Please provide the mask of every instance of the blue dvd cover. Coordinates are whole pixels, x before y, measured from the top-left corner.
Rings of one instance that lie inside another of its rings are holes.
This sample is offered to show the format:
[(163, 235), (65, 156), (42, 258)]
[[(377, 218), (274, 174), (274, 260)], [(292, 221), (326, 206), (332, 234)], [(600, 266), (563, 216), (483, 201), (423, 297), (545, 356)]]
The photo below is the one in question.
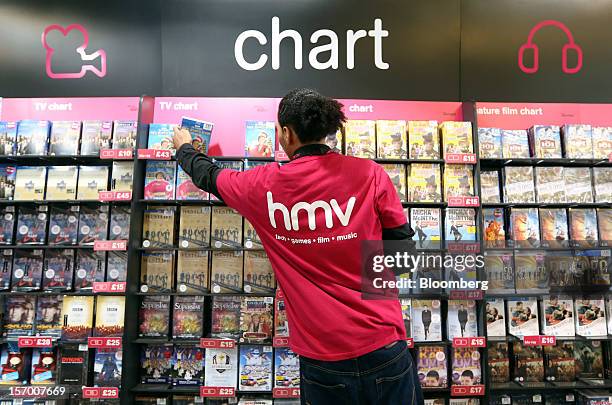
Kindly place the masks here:
[(440, 208), (412, 208), (410, 211), (410, 223), (415, 232), (413, 240), (417, 241), (417, 249), (436, 249), (440, 248), (441, 234), (441, 227)]
[(448, 208), (445, 213), (446, 214), (445, 229), (445, 239), (447, 242), (452, 241), (458, 242), (459, 241), (476, 241), (476, 232), (475, 213), (474, 209), (468, 208)]
[(144, 198), (150, 200), (171, 200), (175, 198), (175, 191), (176, 163), (173, 161), (164, 161), (148, 160), (146, 166), (146, 170), (144, 192)]
[(299, 388), (300, 384), (300, 372), (299, 359), (298, 355), (289, 348), (285, 347), (279, 347), (274, 349), (274, 353), (275, 359), (274, 363), (275, 375), (274, 388)]
[(175, 150), (173, 144), (173, 129), (174, 125), (168, 124), (156, 124), (154, 123), (149, 125), (148, 149), (169, 150), (171, 151), (172, 155), (175, 155)]
[(250, 157), (273, 157), (275, 148), (275, 123), (271, 121), (246, 121), (245, 146), (245, 156)]
[(16, 143), (16, 155), (47, 155), (48, 151), (49, 141), (50, 121), (23, 120), (18, 123)]
[(122, 355), (122, 350), (98, 349), (96, 352), (94, 363), (94, 384), (98, 386), (119, 386), (121, 383)]
[(17, 123), (15, 122), (0, 121), (0, 155), (14, 155), (15, 153), (17, 130)]
[(78, 154), (79, 142), (81, 134), (81, 121), (52, 121), (49, 144), (49, 155), (56, 156), (73, 156)]
[(240, 348), (240, 365), (239, 390), (244, 391), (272, 391), (272, 347), (261, 345), (242, 345)]
[(196, 150), (207, 155), (211, 139), (212, 132), (214, 124), (209, 122), (186, 117), (182, 117), (181, 127), (187, 129), (191, 135), (192, 139), (192, 144)]

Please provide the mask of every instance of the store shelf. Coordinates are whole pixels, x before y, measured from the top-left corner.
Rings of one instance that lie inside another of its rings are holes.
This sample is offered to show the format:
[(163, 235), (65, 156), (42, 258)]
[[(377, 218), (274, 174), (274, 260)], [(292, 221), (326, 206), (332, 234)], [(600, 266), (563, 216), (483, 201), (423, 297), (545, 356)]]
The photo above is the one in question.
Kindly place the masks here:
[(62, 292), (42, 291), (0, 291), (0, 296), (22, 295), (45, 296), (58, 296), (56, 295), (68, 296), (125, 296), (124, 292), (119, 293), (111, 292), (104, 292), (94, 293), (91, 291), (66, 291)]
[[(132, 342), (136, 344), (161, 345), (200, 345), (200, 339), (181, 339), (159, 338), (138, 338)], [(258, 343), (236, 342), (237, 346), (245, 345), (268, 346), (272, 346), (272, 343)], [(433, 344), (435, 343), (429, 342), (427, 344)]]
[(607, 389), (612, 388), (612, 380), (599, 380), (603, 384), (594, 384), (583, 381), (579, 381), (568, 383), (535, 382), (519, 384), (515, 382), (505, 383), (491, 383), (488, 390), (495, 392), (502, 391), (536, 391), (543, 390), (547, 391), (554, 390), (563, 390), (586, 389), (604, 388)]
[(443, 164), (446, 162), (442, 159), (389, 159), (375, 158), (370, 160), (372, 160), (378, 163), (383, 164), (387, 163), (404, 164), (413, 164), (417, 163), (426, 164)]
[(139, 291), (135, 293), (135, 295), (144, 296), (202, 296), (206, 297), (221, 296), (238, 296), (261, 297), (273, 297), (275, 293), (248, 293), (244, 292), (228, 293), (215, 293), (207, 292), (189, 293), (185, 293), (173, 291), (169, 292), (143, 292)]
[(482, 208), (506, 208), (510, 207), (517, 208), (573, 208), (577, 207), (584, 208), (605, 208), (610, 207), (610, 203), (605, 202), (591, 203), (539, 203), (482, 203)]
[(127, 205), (131, 204), (131, 200), (123, 201), (111, 201), (89, 200), (0, 200), (0, 205), (45, 205), (49, 206), (60, 205), (64, 206), (67, 205), (101, 205), (106, 204), (123, 205)]
[(145, 248), (141, 247), (137, 250), (146, 252), (151, 251), (191, 251), (195, 252), (200, 251), (228, 251), (232, 252), (237, 251), (266, 251), (262, 248), (246, 248), (242, 247), (234, 248), (224, 248), (202, 247), (187, 248), (171, 247), (149, 247)]
[(44, 245), (28, 244), (23, 244), (21, 245), (0, 245), (0, 249), (81, 249), (90, 250), (95, 247), (92, 245), (50, 245), (42, 244)]
[(215, 200), (159, 200), (143, 199), (139, 199), (138, 202), (142, 204), (151, 205), (165, 205), (188, 206), (196, 205), (213, 206), (227, 206), (223, 201)]
[(445, 202), (409, 202), (405, 201), (403, 202), (402, 203), (403, 207), (427, 208), (443, 208), (447, 207), (448, 204)]
[[(200, 390), (200, 386), (173, 386), (169, 384), (139, 384), (130, 390), (134, 393), (145, 394), (149, 393), (152, 394), (199, 394)], [(272, 395), (272, 391), (241, 391), (239, 390), (235, 392), (240, 395), (246, 394), (251, 395)]]
[(115, 161), (133, 161), (133, 159), (119, 159), (115, 160), (111, 159), (102, 159), (98, 156), (83, 156), (79, 155), (65, 156), (44, 156), (24, 155), (20, 156), (6, 155), (0, 155), (0, 162), (7, 163), (13, 163), (18, 166), (23, 165), (50, 165), (48, 166), (56, 165), (60, 166), (69, 165), (104, 165), (106, 166), (111, 165)]
[(550, 159), (530, 158), (528, 159), (480, 159), (480, 163), (481, 169), (496, 168), (501, 168), (507, 166), (554, 166), (577, 167), (606, 166), (612, 166), (612, 162), (607, 159), (571, 159), (567, 158), (559, 159)]
[(530, 292), (526, 292), (518, 291), (520, 292), (496, 293), (486, 293), (484, 299), (502, 298), (506, 299), (511, 298), (533, 298), (552, 295), (555, 296), (567, 296), (571, 298), (579, 298), (598, 295), (597, 296), (606, 295), (612, 293), (612, 290), (610, 286), (593, 286), (593, 288), (580, 287), (578, 288), (556, 288), (544, 290), (545, 289)]

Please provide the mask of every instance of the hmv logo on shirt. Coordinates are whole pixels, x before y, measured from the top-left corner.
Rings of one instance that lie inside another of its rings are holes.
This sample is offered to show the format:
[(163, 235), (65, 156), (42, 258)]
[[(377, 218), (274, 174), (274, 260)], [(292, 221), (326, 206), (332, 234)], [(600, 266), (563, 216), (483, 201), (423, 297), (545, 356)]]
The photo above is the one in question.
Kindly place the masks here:
[(343, 212), (336, 199), (331, 199), (329, 203), (322, 200), (318, 200), (311, 203), (303, 202), (296, 202), (290, 209), (283, 204), (278, 202), (274, 202), (272, 192), (268, 191), (267, 196), (268, 211), (270, 222), (273, 228), (277, 228), (275, 213), (279, 210), (282, 216), (286, 230), (290, 230), (299, 231), (299, 226), (298, 215), (302, 209), (308, 214), (308, 225), (310, 230), (315, 230), (317, 226), (315, 213), (317, 209), (322, 209), (325, 216), (325, 224), (327, 228), (334, 228), (334, 213), (342, 226), (348, 226), (350, 219), (356, 200), (354, 196), (349, 198), (346, 210)]

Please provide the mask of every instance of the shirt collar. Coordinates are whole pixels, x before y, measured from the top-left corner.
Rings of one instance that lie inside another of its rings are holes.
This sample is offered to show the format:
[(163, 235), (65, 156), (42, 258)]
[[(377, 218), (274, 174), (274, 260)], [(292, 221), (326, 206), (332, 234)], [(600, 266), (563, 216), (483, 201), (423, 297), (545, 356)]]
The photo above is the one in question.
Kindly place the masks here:
[(314, 156), (328, 154), (331, 150), (329, 146), (325, 144), (309, 144), (301, 147), (297, 149), (293, 156), (291, 160), (294, 160), (306, 156)]

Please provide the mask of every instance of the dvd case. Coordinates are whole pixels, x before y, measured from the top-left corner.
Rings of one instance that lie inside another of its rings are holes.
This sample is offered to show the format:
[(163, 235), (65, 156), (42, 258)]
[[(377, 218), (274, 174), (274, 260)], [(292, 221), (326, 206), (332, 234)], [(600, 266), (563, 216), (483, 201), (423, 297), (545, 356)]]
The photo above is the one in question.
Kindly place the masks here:
[(116, 120), (113, 125), (112, 144), (112, 149), (134, 149), (136, 144), (137, 122), (133, 121), (126, 121)]
[(440, 141), (438, 131), (438, 125), (437, 121), (408, 121), (407, 125), (408, 129), (408, 138), (409, 158), (414, 160), (425, 159), (440, 159)]
[(3, 346), (0, 355), (0, 367), (1, 371), (0, 378), (0, 384), (5, 385), (25, 385), (29, 383), (30, 367), (30, 356), (27, 349), (20, 349), (17, 342), (10, 342), (5, 346)]
[(445, 210), (445, 241), (472, 241), (476, 240), (476, 233), (475, 210), (471, 208), (449, 208)]
[(239, 339), (241, 343), (271, 343), (272, 335), (273, 305), (273, 297), (257, 297), (243, 296), (241, 301), (240, 322), (241, 337)]
[(180, 165), (178, 165), (177, 173), (176, 196), (176, 200), (201, 200), (205, 201), (209, 199), (209, 193), (202, 190), (196, 186), (193, 182), (191, 177), (184, 171)]
[(201, 386), (204, 380), (204, 349), (198, 347), (188, 346), (175, 346), (173, 351), (172, 370), (172, 385), (181, 387), (188, 386)]
[(77, 291), (93, 290), (93, 282), (103, 282), (105, 277), (105, 267), (106, 263), (105, 256), (105, 252), (81, 249), (77, 251), (76, 260), (76, 270), (74, 280), (74, 289)]
[(543, 334), (548, 335), (566, 337), (575, 336), (573, 300), (561, 297), (551, 296), (543, 299), (541, 308), (542, 314)]
[(440, 127), (443, 146), (444, 144), (444, 156), (455, 153), (467, 154), (474, 153), (473, 144), (472, 127), (471, 122), (461, 122), (448, 121), (441, 123)]
[(376, 120), (376, 133), (377, 157), (381, 159), (407, 159), (407, 144), (406, 121), (402, 120)]
[(219, 207), (215, 206), (212, 210), (211, 234), (213, 247), (218, 248), (239, 248), (242, 244), (242, 218), (236, 210), (228, 207)]
[(502, 137), (501, 130), (497, 128), (478, 128), (479, 150), (479, 159), (502, 159)]
[(144, 296), (141, 303), (139, 313), (139, 337), (168, 337), (170, 321), (170, 296)]
[(441, 185), (441, 173), (439, 164), (430, 164), (420, 163), (408, 165), (407, 173), (408, 193), (408, 201), (413, 202), (442, 202)]
[(243, 291), (243, 251), (213, 251), (212, 256), (211, 289), (213, 293), (234, 293)]
[(170, 124), (151, 123), (149, 124), (148, 145), (148, 149), (163, 150), (170, 150), (172, 155), (174, 156), (176, 152), (174, 148), (173, 139), (173, 129), (174, 125)]
[[(412, 304), (410, 298), (402, 298), (400, 300), (402, 315), (403, 320), (407, 338), (412, 338)], [(284, 305), (284, 300), (283, 303)]]
[(545, 371), (546, 381), (566, 382), (573, 382), (576, 376), (575, 371), (574, 342), (563, 341), (558, 343), (554, 346), (544, 346)]
[(526, 130), (502, 130), (502, 154), (505, 159), (514, 158), (530, 158), (529, 138)]
[(599, 235), (599, 243), (601, 247), (612, 247), (612, 208), (598, 208), (597, 211), (598, 231)]
[(172, 247), (174, 244), (175, 207), (167, 206), (162, 206), (158, 207), (149, 207), (144, 211), (143, 226), (143, 240), (142, 245), (146, 248), (159, 248)]
[(493, 342), (487, 347), (488, 361), (488, 369), (489, 381), (492, 383), (506, 383), (510, 381), (510, 371), (508, 347), (508, 342)]
[(275, 123), (272, 121), (246, 121), (245, 142), (245, 156), (250, 157), (274, 157), (275, 139)]
[(122, 362), (122, 357), (123, 351), (119, 350), (105, 349), (97, 349), (95, 355), (93, 371), (94, 369), (94, 384), (97, 386), (107, 387), (120, 386), (121, 382)]
[(40, 249), (15, 249), (14, 254), (13, 271), (11, 287), (12, 291), (26, 292), (31, 291), (36, 291), (41, 288), (43, 268), (44, 264), (44, 251)]
[(595, 202), (600, 203), (606, 202), (611, 204), (612, 200), (612, 167), (594, 167), (593, 170), (593, 180), (595, 195)]
[(174, 300), (172, 315), (173, 315), (172, 337), (175, 339), (198, 339), (203, 336), (204, 296), (176, 296)]
[(598, 239), (597, 224), (597, 217), (595, 209), (587, 208), (569, 208), (569, 224), (571, 240), (571, 245), (574, 247), (596, 247)]
[[(144, 345), (141, 350), (140, 362), (141, 366), (141, 383), (146, 384), (168, 384), (172, 381), (171, 372), (174, 361), (173, 357), (174, 353), (173, 346), (163, 345)], [(203, 357), (200, 360), (203, 366)]]
[(63, 300), (62, 311), (63, 323), (62, 336), (62, 340), (67, 341), (77, 341), (86, 340), (91, 334), (93, 324), (94, 304), (94, 296), (65, 296)]
[(344, 136), (341, 130), (339, 130), (334, 133), (327, 135), (325, 139), (325, 144), (330, 148), (331, 152), (342, 154), (344, 154), (344, 149), (343, 144)]
[(538, 210), (535, 208), (510, 208), (510, 239), (509, 241), (513, 243), (514, 247), (535, 248), (539, 247), (540, 241), (540, 228)]
[(244, 251), (244, 284), (243, 288), (244, 292), (249, 293), (265, 294), (268, 293), (273, 294), (276, 287), (276, 283), (272, 266), (265, 251)]
[(101, 121), (91, 120), (89, 121), (83, 121), (82, 126), (82, 131), (80, 153), (82, 155), (88, 155), (99, 156), (100, 150), (109, 149), (111, 148), (112, 131), (112, 121)]
[(422, 389), (437, 388), (447, 388), (448, 384), (447, 355), (445, 346), (419, 346), (417, 350), (417, 373)]
[(47, 221), (48, 217), (47, 213), (48, 207), (46, 206), (40, 205), (35, 207), (29, 206), (20, 206), (18, 209), (17, 226), (16, 239), (15, 237), (16, 244), (37, 244), (41, 245), (45, 243), (47, 234)]
[(108, 186), (109, 168), (106, 166), (79, 166), (79, 173), (77, 191), (77, 200), (98, 200), (100, 191), (108, 191)]
[(555, 159), (562, 158), (561, 135), (560, 132), (560, 127), (552, 125), (553, 126), (545, 125), (535, 125), (529, 129), (529, 138), (534, 158)]
[(148, 160), (146, 163), (146, 168), (144, 192), (144, 199), (151, 200), (172, 200), (175, 198), (176, 168), (176, 162), (172, 161), (166, 161)]
[(474, 188), (473, 169), (470, 165), (456, 164), (447, 164), (444, 168), (444, 200), (448, 202), (450, 197), (462, 196), (474, 196)]
[(280, 347), (274, 349), (274, 388), (300, 388), (300, 372), (299, 359), (298, 355), (288, 348)]
[(28, 336), (34, 334), (34, 324), (36, 312), (36, 297), (31, 295), (10, 295), (5, 298), (4, 305), (3, 328), (3, 336), (9, 338), (16, 338), (20, 336)]
[(45, 194), (45, 186), (46, 182), (47, 168), (43, 166), (20, 166), (16, 168), (14, 199), (17, 200), (44, 200)]
[(392, 164), (382, 164), (381, 165), (389, 177), (399, 197), (400, 201), (406, 201), (406, 166), (402, 164)]
[(209, 281), (208, 277), (209, 271), (209, 251), (179, 251), (177, 262), (177, 291), (181, 293), (205, 293), (209, 292)]
[(47, 155), (49, 143), (49, 139), (50, 121), (23, 120), (18, 122), (16, 142), (16, 155), (36, 155), (38, 156)]
[(64, 344), (59, 349), (59, 360), (58, 383), (62, 385), (68, 385), (81, 387), (87, 384), (87, 375), (88, 367), (86, 366), (88, 362), (88, 349), (81, 350), (80, 345), (76, 344)]
[(238, 377), (238, 349), (237, 347), (230, 349), (206, 349), (205, 354), (205, 374), (204, 386), (209, 387), (217, 387), (236, 388)]
[(272, 390), (272, 360), (273, 352), (271, 346), (248, 345), (241, 345), (240, 350), (239, 375), (239, 390), (246, 392), (268, 391)]
[[(281, 290), (277, 288), (276, 293), (275, 303), (274, 320), (275, 325), (274, 330), (274, 336), (281, 337), (289, 337), (290, 333), (289, 324), (287, 318), (287, 312), (285, 304), (285, 300)], [(404, 323), (406, 323), (405, 319), (404, 315)], [(411, 330), (410, 327), (407, 331)]]
[(537, 202), (544, 203), (566, 203), (566, 198), (564, 176), (564, 167), (536, 167), (535, 179), (536, 183), (536, 192)]
[(77, 184), (78, 170), (77, 166), (49, 166), (47, 176), (46, 200), (73, 200), (76, 198)]
[(499, 178), (499, 171), (494, 170), (492, 171), (482, 171), (480, 174), (480, 180), (481, 198), (483, 204), (493, 204), (501, 202), (500, 183)]
[(234, 340), (238, 340), (241, 335), (240, 323), (241, 297), (237, 296), (212, 296), (212, 317), (211, 336), (214, 338), (225, 338)]
[(211, 212), (211, 208), (203, 206), (181, 206), (180, 211), (179, 236), (179, 246), (183, 248), (202, 247), (206, 247), (210, 246)]
[[(592, 127), (592, 134), (593, 156), (594, 159), (609, 159), (610, 154), (612, 154), (612, 127)], [(1, 128), (0, 130), (0, 136), (1, 134)]]
[(0, 208), (0, 245), (11, 245), (14, 239), (15, 223), (16, 222), (15, 207), (13, 206), (5, 206)]
[(94, 336), (103, 337), (119, 337), (123, 336), (124, 330), (125, 300), (125, 296), (98, 296), (96, 299), (96, 313), (95, 317), (96, 321), (94, 332)]
[(112, 168), (111, 185), (111, 191), (132, 192), (133, 176), (133, 164), (131, 161), (121, 162), (113, 162)]
[(513, 341), (514, 367), (514, 380), (519, 383), (532, 382), (539, 382), (544, 381), (544, 366), (542, 348), (537, 346), (524, 346), (521, 341)]
[(11, 280), (12, 274), (13, 255), (13, 251), (9, 249), (3, 249), (0, 255), (0, 291), (6, 291), (10, 289)]
[(480, 353), (478, 348), (453, 348), (451, 353), (452, 363), (452, 384), (465, 386), (480, 385), (482, 382), (481, 374), (482, 375), (480, 360), (481, 361)]
[(474, 337), (478, 335), (477, 326), (476, 304), (475, 301), (467, 300), (448, 300), (447, 313), (447, 336), (449, 340), (458, 337)]
[(488, 283), (488, 290), (492, 293), (502, 294), (513, 293), (515, 292), (515, 275), (513, 255), (512, 252), (504, 251), (486, 250), (484, 254), (484, 265), (486, 272)]
[(604, 373), (603, 354), (601, 341), (581, 340), (575, 340), (575, 356), (576, 376), (580, 378), (604, 378)]
[(517, 293), (521, 294), (540, 293), (549, 289), (549, 272), (546, 266), (545, 256), (546, 252), (542, 251), (528, 250), (530, 251), (515, 251), (515, 267), (516, 289)]
[(244, 217), (243, 233), (244, 237), (244, 247), (248, 249), (262, 249), (263, 245), (256, 231), (251, 223)]
[(505, 308), (504, 304), (504, 300), (500, 298), (488, 299), (486, 302), (486, 320), (487, 324), (486, 326), (487, 336), (492, 337), (502, 337), (506, 336)]
[(567, 124), (562, 127), (565, 155), (566, 158), (575, 159), (593, 159), (592, 128), (590, 125), (585, 125)]
[(33, 349), (32, 354), (31, 375), (30, 384), (34, 385), (51, 384), (56, 384), (57, 372), (57, 350), (53, 348), (42, 348), (40, 349)]
[(44, 271), (42, 281), (42, 289), (45, 291), (62, 292), (72, 290), (75, 263), (74, 250), (70, 249), (51, 249), (46, 252), (44, 263)]
[(192, 118), (182, 117), (181, 123), (181, 127), (188, 130), (192, 138), (192, 145), (200, 153), (208, 154), (208, 150), (210, 145), (212, 132), (213, 130), (214, 124), (212, 123)]
[(86, 206), (82, 207), (79, 213), (79, 224), (78, 241), (79, 245), (93, 245), (95, 241), (108, 239), (108, 221), (109, 223), (108, 212), (109, 208), (108, 205), (101, 205), (96, 207)]
[(52, 206), (50, 211), (49, 220), (49, 232), (48, 245), (75, 245), (77, 241), (78, 216), (80, 207), (75, 205), (73, 206)]
[(537, 300), (536, 298), (512, 298), (507, 300), (508, 320), (508, 330), (509, 334), (518, 337), (535, 335), (539, 335), (538, 309)]
[(78, 150), (81, 133), (81, 121), (53, 121), (51, 124), (51, 129), (49, 141), (49, 155), (54, 156), (74, 156), (78, 154)]
[(131, 210), (129, 207), (113, 206), (111, 208), (110, 225), (109, 240), (129, 240), (129, 231), (131, 215)]
[(348, 120), (345, 124), (345, 133), (346, 155), (364, 158), (375, 158), (376, 145), (376, 122), (372, 120)]
[(430, 341), (442, 341), (441, 320), (441, 304), (439, 300), (428, 300), (412, 299), (412, 333), (415, 342)]
[(410, 208), (410, 224), (415, 233), (413, 239), (418, 240), (417, 245), (417, 249), (439, 249), (441, 246), (441, 210), (438, 208)]
[(605, 311), (605, 304), (603, 298), (596, 299), (576, 299), (575, 304), (575, 314), (576, 334), (582, 336), (607, 336), (607, 325)]
[(540, 226), (541, 232), (541, 246), (544, 248), (563, 248), (569, 246), (568, 223), (567, 213), (565, 209), (547, 208), (540, 208), (539, 211)]
[(107, 255), (107, 272), (105, 281), (110, 282), (126, 282), (127, 277), (128, 261), (128, 256), (127, 252), (117, 251), (110, 251)]
[(17, 122), (0, 121), (0, 155), (7, 156), (14, 155), (16, 150), (17, 128)]
[(535, 197), (534, 178), (533, 167), (529, 166), (508, 166), (504, 168), (505, 178), (504, 197), (505, 203), (535, 203)]
[(503, 248), (506, 246), (505, 239), (506, 235), (505, 230), (504, 209), (500, 208), (483, 208), (483, 217), (484, 239), (485, 247), (490, 248)]
[(174, 252), (155, 251), (157, 252), (143, 252), (141, 262), (141, 284), (140, 288), (141, 292), (171, 292), (173, 285), (173, 276)]
[(14, 198), (16, 181), (16, 167), (11, 165), (6, 165), (2, 164), (0, 167), (0, 200), (11, 200)]
[(587, 167), (564, 167), (564, 177), (566, 197), (567, 201), (570, 201), (574, 203), (592, 203), (594, 200), (593, 195), (593, 189), (591, 169)]

